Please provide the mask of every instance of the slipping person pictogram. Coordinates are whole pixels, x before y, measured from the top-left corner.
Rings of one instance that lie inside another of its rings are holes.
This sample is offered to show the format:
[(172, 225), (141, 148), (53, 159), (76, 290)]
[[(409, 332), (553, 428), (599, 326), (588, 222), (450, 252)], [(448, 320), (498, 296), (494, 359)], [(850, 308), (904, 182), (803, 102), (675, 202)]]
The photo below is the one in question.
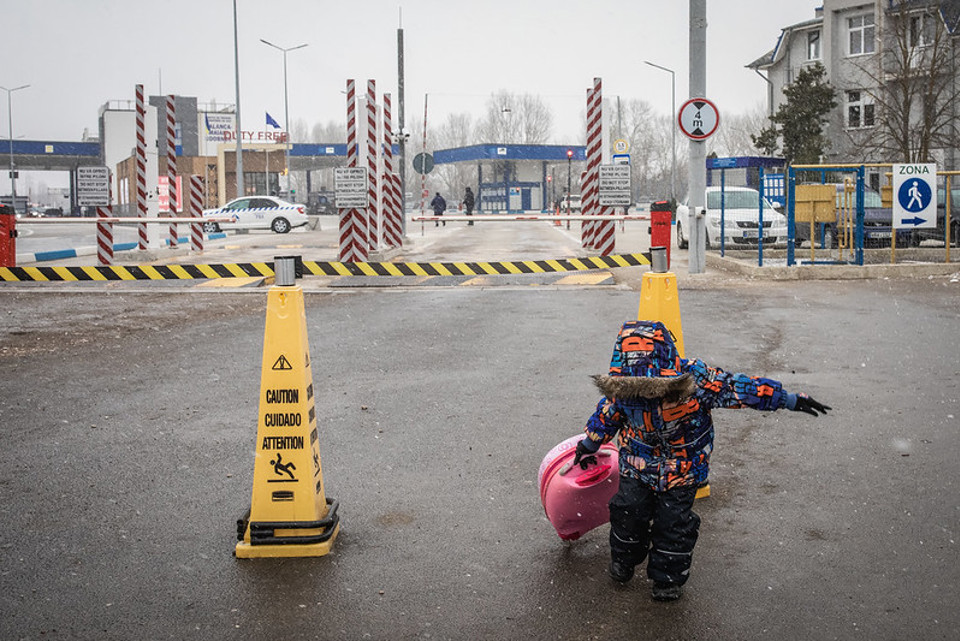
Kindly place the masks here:
[(287, 463), (282, 463), (282, 455), (278, 452), (275, 460), (271, 460), (270, 462), (274, 467), (274, 472), (281, 477), (285, 473), (289, 476), (291, 480), (296, 480), (296, 478), (291, 470), (296, 470), (296, 466), (292, 461)]
[(727, 372), (696, 359), (681, 359), (670, 331), (660, 321), (632, 321), (623, 324), (616, 341), (608, 375), (593, 376), (603, 396), (585, 427), (586, 436), (577, 445), (574, 463), (586, 469), (601, 445), (618, 437), (620, 478), (618, 491), (610, 501), (610, 576), (622, 584), (633, 578), (635, 567), (647, 559), (647, 576), (653, 581), (652, 598), (665, 601), (678, 599), (689, 576), (693, 551), (698, 537), (700, 517), (692, 510), (697, 488), (707, 480), (714, 436), (712, 408), (749, 408), (765, 411), (787, 409), (817, 416), (831, 409), (806, 395), (787, 393), (779, 381)]

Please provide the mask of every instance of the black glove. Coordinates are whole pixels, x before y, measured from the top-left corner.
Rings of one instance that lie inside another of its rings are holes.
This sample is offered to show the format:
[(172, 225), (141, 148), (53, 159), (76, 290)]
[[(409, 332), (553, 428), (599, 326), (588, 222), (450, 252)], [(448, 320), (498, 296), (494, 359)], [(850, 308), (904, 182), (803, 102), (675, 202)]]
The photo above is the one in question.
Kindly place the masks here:
[(818, 412), (825, 415), (832, 408), (821, 403), (806, 394), (800, 393), (796, 395), (796, 402), (793, 410), (807, 413), (814, 416), (819, 416)]
[(585, 443), (589, 440), (585, 438), (577, 443), (573, 465), (580, 465), (581, 469), (585, 470), (590, 464), (597, 465), (597, 460), (596, 451), (590, 451)]

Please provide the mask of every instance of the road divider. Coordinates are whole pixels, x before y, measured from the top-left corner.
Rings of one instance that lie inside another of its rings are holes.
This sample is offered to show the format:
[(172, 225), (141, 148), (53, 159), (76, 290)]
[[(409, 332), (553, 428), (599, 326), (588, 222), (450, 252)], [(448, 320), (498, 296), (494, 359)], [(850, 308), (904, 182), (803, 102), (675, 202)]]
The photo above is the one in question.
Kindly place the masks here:
[[(464, 276), (549, 273), (554, 272), (573, 272), (649, 265), (649, 258), (640, 252), (606, 256), (516, 261), (446, 262), (352, 262), (302, 261), (304, 275), (329, 276), (376, 276), (389, 277), (412, 276)], [(217, 264), (123, 265), (21, 267), (0, 267), (0, 281), (11, 282), (118, 281), (145, 280), (183, 280), (274, 276), (274, 266), (272, 262)]]

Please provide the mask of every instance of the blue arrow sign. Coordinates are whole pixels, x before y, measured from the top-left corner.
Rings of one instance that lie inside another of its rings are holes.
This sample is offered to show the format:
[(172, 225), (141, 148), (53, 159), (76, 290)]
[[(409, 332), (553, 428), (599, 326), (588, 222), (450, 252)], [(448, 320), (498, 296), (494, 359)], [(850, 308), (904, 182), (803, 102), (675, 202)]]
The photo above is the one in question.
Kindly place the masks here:
[(926, 222), (926, 219), (916, 217), (908, 219), (900, 219), (900, 225), (908, 225), (917, 226), (921, 225)]

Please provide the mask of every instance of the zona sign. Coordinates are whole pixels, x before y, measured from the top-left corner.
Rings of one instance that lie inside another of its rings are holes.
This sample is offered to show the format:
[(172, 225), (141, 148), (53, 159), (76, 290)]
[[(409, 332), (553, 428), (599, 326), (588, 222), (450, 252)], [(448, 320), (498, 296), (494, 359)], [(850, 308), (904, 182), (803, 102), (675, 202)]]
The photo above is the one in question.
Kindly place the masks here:
[(694, 140), (704, 140), (714, 134), (718, 127), (720, 118), (718, 109), (710, 100), (700, 97), (696, 97), (688, 100), (681, 106), (678, 112), (678, 124), (680, 129), (685, 135)]

